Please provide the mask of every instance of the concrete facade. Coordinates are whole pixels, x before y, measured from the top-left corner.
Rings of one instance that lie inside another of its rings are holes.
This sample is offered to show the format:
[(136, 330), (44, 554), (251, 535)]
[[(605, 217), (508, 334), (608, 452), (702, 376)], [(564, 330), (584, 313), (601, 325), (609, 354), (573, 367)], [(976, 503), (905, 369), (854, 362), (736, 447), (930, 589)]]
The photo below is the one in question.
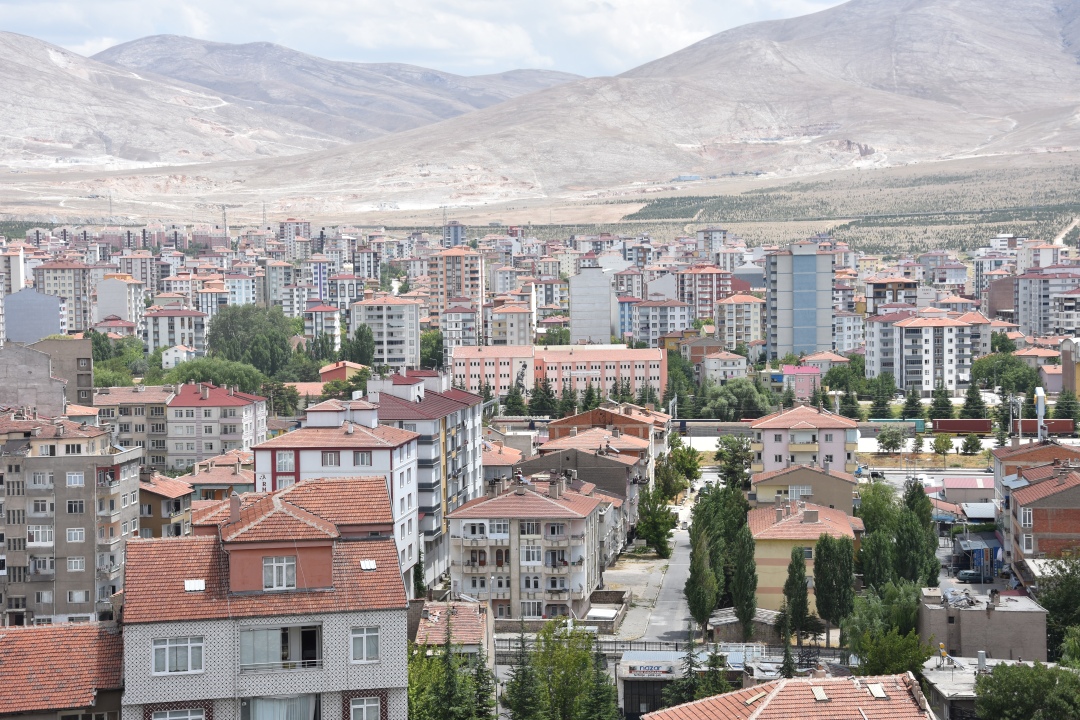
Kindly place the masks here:
[(791, 244), (786, 251), (769, 254), (766, 258), (766, 280), (767, 288), (766, 305), (767, 351), (769, 359), (777, 359), (789, 354), (811, 353), (833, 348), (833, 254), (819, 251), (817, 244), (809, 242)]
[(979, 651), (985, 651), (988, 657), (998, 659), (1046, 661), (1046, 611), (1028, 596), (978, 595), (967, 592), (943, 591), (939, 588), (924, 588), (918, 612), (917, 632), (922, 642), (944, 643), (947, 654), (954, 656), (976, 656)]
[(67, 334), (68, 328), (65, 298), (41, 292), (33, 288), (26, 288), (3, 298), (5, 342), (33, 343), (49, 335), (58, 334)]
[(617, 305), (612, 288), (612, 273), (598, 267), (591, 268), (583, 267), (579, 273), (569, 278), (571, 343), (605, 344), (611, 342), (611, 336), (617, 332)]
[(51, 359), (48, 354), (24, 346), (8, 344), (0, 348), (0, 405), (11, 407), (27, 407), (47, 416), (60, 416), (66, 412), (66, 382), (53, 376)]
[(52, 376), (67, 382), (65, 393), (69, 404), (92, 405), (94, 384), (93, 367), (93, 353), (92, 342), (89, 338), (81, 339), (40, 340), (28, 346), (33, 349), (44, 352), (50, 356), (52, 363), (51, 368)]

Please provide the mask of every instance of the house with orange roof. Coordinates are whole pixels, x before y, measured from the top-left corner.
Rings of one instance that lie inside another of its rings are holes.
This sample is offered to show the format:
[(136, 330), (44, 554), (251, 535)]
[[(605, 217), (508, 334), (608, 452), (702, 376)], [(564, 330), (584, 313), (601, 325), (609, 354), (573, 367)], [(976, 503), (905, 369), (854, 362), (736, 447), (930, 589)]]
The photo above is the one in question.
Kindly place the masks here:
[(129, 545), (127, 587), (117, 607), (125, 628), (123, 715), (144, 718), (169, 707), (169, 717), (208, 720), (213, 717), (319, 717), (321, 712), (356, 718), (407, 719), (407, 593), (398, 566), (389, 496), (383, 476), (309, 480), (270, 494), (234, 495), (193, 512), (194, 536), (140, 540)]
[(320, 380), (324, 383), (334, 380), (346, 381), (353, 376), (366, 369), (370, 371), (368, 367), (358, 363), (342, 360), (324, 366), (319, 370)]
[(423, 606), (413, 641), (416, 645), (429, 648), (432, 653), (445, 644), (449, 632), (449, 640), (454, 652), (471, 666), (475, 666), (476, 659), (482, 650), (489, 669), (494, 671), (495, 662), (494, 627), (493, 616), (488, 610), (488, 603), (459, 601), (439, 602), (426, 601)]
[(139, 480), (140, 525), (139, 534), (141, 538), (166, 537), (178, 537), (190, 533), (191, 521), (191, 504), (194, 494), (194, 487), (180, 478), (172, 478), (155, 472)]
[(114, 623), (87, 622), (26, 627), (4, 627), (0, 635), (0, 664), (4, 669), (4, 692), (0, 694), (0, 717), (17, 717), (33, 720), (91, 717), (118, 718), (121, 710), (121, 697), (124, 684), (123, 669), (123, 642), (121, 633)]
[(1060, 364), (1061, 358), (1061, 353), (1057, 349), (1032, 345), (1030, 346), (1016, 350), (1012, 354), (1022, 360), (1030, 367), (1037, 369), (1047, 364)]
[(830, 466), (794, 465), (787, 468), (754, 474), (751, 478), (751, 491), (748, 498), (752, 507), (770, 506), (783, 501), (795, 502), (800, 501), (813, 503), (841, 510), (847, 514), (853, 514), (855, 500), (858, 496), (858, 481), (854, 475)]
[(454, 597), (464, 594), (491, 602), (497, 630), (501, 620), (509, 630), (521, 620), (533, 621), (562, 616), (585, 617), (589, 611), (591, 594), (599, 585), (603, 568), (601, 546), (601, 512), (610, 507), (612, 501), (582, 486), (576, 491), (561, 475), (543, 486), (520, 483), (491, 485), (490, 495), (470, 501), (448, 515), (451, 546), (451, 592)]
[(842, 366), (846, 367), (850, 363), (850, 359), (831, 351), (821, 351), (804, 356), (801, 360), (801, 365), (809, 366), (818, 368), (823, 378), (833, 366)]
[[(759, 607), (778, 611), (784, 602), (783, 588), (792, 551), (796, 546), (804, 549), (808, 577), (813, 577), (814, 550), (820, 535), (826, 534), (834, 538), (846, 537), (852, 539), (857, 551), (864, 530), (863, 521), (848, 514), (843, 510), (801, 501), (789, 501), (749, 510), (747, 521), (755, 542), (755, 559), (758, 576), (757, 594)], [(817, 608), (812, 590), (809, 597), (811, 612)]]
[(718, 351), (706, 355), (700, 364), (696, 366), (697, 373), (699, 380), (706, 380), (718, 385), (723, 385), (734, 379), (747, 377), (747, 357), (726, 351)]
[(859, 435), (857, 424), (854, 420), (809, 406), (797, 406), (753, 420), (749, 425), (755, 434), (750, 447), (755, 455), (750, 470), (757, 473), (783, 469), (795, 464), (808, 465), (829, 463), (833, 467), (853, 474), (857, 468), (856, 454)]
[(1052, 475), (1012, 491), (1007, 504), (1007, 525), (1011, 529), (1012, 547), (1011, 563), (1020, 578), (1034, 578), (1035, 574), (1025, 564), (1027, 560), (1060, 557), (1064, 553), (1080, 550), (1080, 469), (1070, 465), (1059, 465)]
[(816, 677), (780, 679), (641, 715), (641, 720), (785, 720), (793, 717), (802, 720), (832, 720), (843, 718), (853, 720), (887, 718), (891, 720), (938, 720), (933, 712), (929, 710), (918, 681), (911, 672), (896, 675), (865, 677)]

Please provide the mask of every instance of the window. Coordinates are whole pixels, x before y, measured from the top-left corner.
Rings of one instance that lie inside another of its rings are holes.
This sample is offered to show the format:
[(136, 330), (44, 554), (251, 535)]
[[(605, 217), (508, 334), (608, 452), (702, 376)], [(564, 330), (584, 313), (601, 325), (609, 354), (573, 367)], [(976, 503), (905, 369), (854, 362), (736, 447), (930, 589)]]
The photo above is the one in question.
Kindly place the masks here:
[(793, 485), (789, 485), (789, 498), (791, 501), (795, 501), (804, 496), (812, 496), (813, 490), (811, 486)]
[(779, 454), (775, 455), (774, 456), (774, 462), (781, 463), (783, 462), (783, 456)]
[(292, 589), (296, 588), (296, 556), (291, 556), (263, 557), (263, 582), (264, 590)]
[(521, 609), (522, 617), (527, 618), (537, 618), (542, 616), (542, 601), (521, 601)]
[(362, 698), (353, 698), (350, 702), (350, 720), (380, 720), (380, 701), (378, 697), (364, 697)]
[(535, 546), (527, 545), (521, 547), (521, 564), (540, 564), (542, 561), (542, 550), (540, 546)]
[(90, 599), (90, 592), (87, 590), (80, 590), (76, 591), (68, 591), (67, 595), (69, 603), (87, 603)]
[(353, 627), (352, 632), (352, 644), (351, 659), (353, 663), (370, 662), (377, 662), (380, 658), (379, 627)]
[(53, 602), (53, 591), (49, 590), (50, 591), (40, 591), (35, 593), (35, 599), (38, 604), (47, 604)]
[(70, 472), (66, 474), (66, 482), (68, 487), (80, 487), (84, 486), (84, 474), (81, 472)]
[(158, 711), (153, 713), (152, 720), (204, 720), (204, 709), (180, 709), (182, 710)]
[(34, 499), (32, 506), (32, 513), (40, 515), (52, 513), (52, 504), (48, 500), (40, 499)]
[(54, 543), (53, 527), (50, 525), (27, 525), (27, 545), (48, 545)]
[(340, 453), (337, 451), (324, 451), (321, 453), (322, 465), (324, 467), (336, 467), (340, 466)]
[(509, 520), (503, 519), (499, 520), (492, 520), (490, 526), (490, 534), (509, 535)]
[(1021, 526), (1024, 528), (1033, 528), (1033, 509), (1029, 507), (1021, 507)]
[(520, 535), (540, 535), (540, 523), (537, 521), (519, 521)]
[(67, 542), (72, 543), (85, 542), (85, 528), (67, 528)]
[(804, 558), (808, 560), (813, 560), (813, 553), (814, 547), (802, 547)]
[(76, 444), (65, 444), (65, 454), (69, 455), (73, 455), (82, 454), (82, 443)]
[[(186, 637), (153, 639), (153, 674), (194, 673), (199, 673), (203, 671), (203, 636), (188, 636)], [(203, 717), (200, 710), (199, 718)]]
[(833, 434), (831, 433), (825, 433), (824, 436), (824, 441), (827, 442), (833, 442)]
[(277, 451), (275, 455), (276, 459), (276, 468), (278, 472), (293, 472), (295, 467), (295, 455), (294, 451), (289, 450), (285, 451)]
[(85, 571), (85, 557), (67, 557), (67, 566), (68, 572), (80, 572)]
[(1023, 534), (1023, 548), (1024, 552), (1032, 552), (1034, 543), (1033, 542), (1033, 534)]
[(372, 466), (372, 455), (370, 451), (354, 451), (353, 456), (353, 462), (354, 466)]

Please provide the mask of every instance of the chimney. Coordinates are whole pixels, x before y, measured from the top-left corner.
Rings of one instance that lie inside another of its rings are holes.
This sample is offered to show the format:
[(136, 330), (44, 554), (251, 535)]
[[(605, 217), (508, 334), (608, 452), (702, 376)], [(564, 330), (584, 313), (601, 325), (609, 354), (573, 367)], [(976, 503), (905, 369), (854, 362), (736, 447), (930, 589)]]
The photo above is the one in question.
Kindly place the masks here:
[(236, 462), (234, 465), (233, 469), (233, 473), (234, 475), (238, 475), (240, 471), (241, 465), (240, 461), (238, 458)]
[(549, 497), (553, 499), (559, 499), (561, 492), (561, 479), (552, 477), (549, 479), (548, 492)]
[(622, 414), (628, 416), (632, 415), (633, 410), (632, 409), (632, 408), (628, 406), (624, 406), (622, 409)]
[(237, 523), (240, 519), (240, 497), (234, 490), (230, 496), (229, 500), (230, 518), (230, 523)]
[(196, 477), (197, 476), (199, 472), (199, 464), (197, 461), (193, 466), (193, 473)]
[(782, 521), (784, 516), (784, 509), (778, 506), (776, 509), (776, 522), (778, 523)]
[(354, 426), (352, 422), (346, 420), (345, 425), (345, 434), (350, 435), (354, 433)]
[(205, 384), (200, 384), (200, 389), (201, 397), (204, 401), (209, 399), (209, 387)]
[(578, 428), (575, 426), (570, 428), (570, 436), (573, 437), (577, 436), (578, 432)]
[(980, 673), (987, 673), (987, 661), (986, 663), (987, 656), (985, 650), (979, 650), (977, 654), (977, 671)]
[(525, 489), (523, 484), (519, 482), (515, 488), (515, 494), (521, 496), (525, 494)]
[(617, 438), (621, 437), (621, 431), (618, 427), (614, 427), (612, 430), (612, 437)]
[(1015, 449), (1019, 447), (1019, 437), (1014, 435), (1011, 441), (1011, 446), (1014, 450)]
[(785, 502), (784, 505), (784, 512), (785, 516), (790, 516), (791, 514), (791, 503), (789, 502)]
[(818, 516), (818, 510), (804, 510), (802, 523), (816, 523), (819, 521)]
[(828, 461), (824, 461), (822, 464), (822, 468), (825, 473), (829, 473), (830, 471), (830, 467), (831, 463)]
[(234, 396), (235, 394), (235, 390), (236, 390), (235, 386), (229, 387), (228, 394), (230, 396)]

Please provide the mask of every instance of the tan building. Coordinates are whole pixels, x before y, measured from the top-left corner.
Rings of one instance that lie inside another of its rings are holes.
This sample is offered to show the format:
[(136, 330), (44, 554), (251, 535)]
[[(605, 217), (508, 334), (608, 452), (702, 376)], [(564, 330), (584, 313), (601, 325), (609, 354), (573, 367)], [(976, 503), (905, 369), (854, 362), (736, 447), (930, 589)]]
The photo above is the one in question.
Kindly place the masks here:
[[(808, 503), (790, 502), (779, 505), (754, 509), (748, 513), (748, 524), (755, 540), (755, 559), (758, 577), (757, 595), (759, 608), (779, 610), (784, 602), (783, 588), (786, 578), (792, 550), (797, 547), (803, 548), (808, 578), (813, 576), (815, 547), (821, 534), (827, 534), (834, 538), (851, 537), (857, 551), (864, 528), (861, 518), (852, 517), (839, 510)], [(815, 596), (811, 590), (809, 601), (811, 611), (816, 611)]]
[(191, 503), (193, 495), (193, 487), (182, 480), (154, 473), (139, 483), (140, 524), (139, 531), (141, 538), (179, 537), (191, 533)]
[(488, 345), (532, 345), (535, 337), (535, 328), (532, 311), (526, 306), (514, 304), (505, 304), (495, 308), (491, 312), (491, 326), (489, 330)]
[[(428, 258), (430, 286), (432, 291), (431, 304), (431, 316), (436, 319), (447, 307), (452, 298), (470, 298), (478, 308), (483, 306), (484, 298), (484, 260), (481, 254), (467, 247), (455, 247), (433, 255)], [(477, 337), (484, 337), (483, 329), (477, 327)], [(477, 319), (478, 323), (482, 323), (482, 316), (478, 312)]]
[(988, 595), (975, 594), (968, 591), (943, 590), (939, 588), (924, 588), (918, 612), (918, 634), (922, 642), (944, 643), (946, 652), (952, 656), (972, 657), (984, 650), (989, 658), (1002, 659), (1047, 661), (1046, 611), (1031, 598), (1023, 595), (1004, 595), (994, 590)]
[(847, 515), (853, 515), (854, 500), (858, 495), (858, 484), (855, 476), (837, 469), (805, 465), (795, 465), (784, 469), (756, 474), (751, 478), (752, 488), (748, 498), (754, 507), (771, 506), (778, 502), (789, 501), (803, 501), (843, 511)]
[(44, 263), (34, 268), (34, 286), (38, 291), (48, 295), (58, 296), (66, 299), (67, 319), (66, 327), (68, 332), (86, 332), (92, 325), (93, 319), (91, 309), (91, 267), (81, 262), (66, 260), (57, 260)]
[(722, 299), (717, 303), (714, 320), (718, 336), (723, 342), (726, 349), (734, 350), (740, 342), (749, 345), (750, 342), (764, 338), (762, 321), (765, 303), (763, 299), (748, 294), (735, 294)]
[(122, 447), (145, 447), (144, 460), (147, 465), (155, 469), (164, 469), (166, 464), (167, 406), (175, 395), (175, 386), (150, 386), (139, 385), (130, 387), (97, 388), (93, 397), (93, 406), (98, 409), (99, 425), (115, 434), (117, 444)]

